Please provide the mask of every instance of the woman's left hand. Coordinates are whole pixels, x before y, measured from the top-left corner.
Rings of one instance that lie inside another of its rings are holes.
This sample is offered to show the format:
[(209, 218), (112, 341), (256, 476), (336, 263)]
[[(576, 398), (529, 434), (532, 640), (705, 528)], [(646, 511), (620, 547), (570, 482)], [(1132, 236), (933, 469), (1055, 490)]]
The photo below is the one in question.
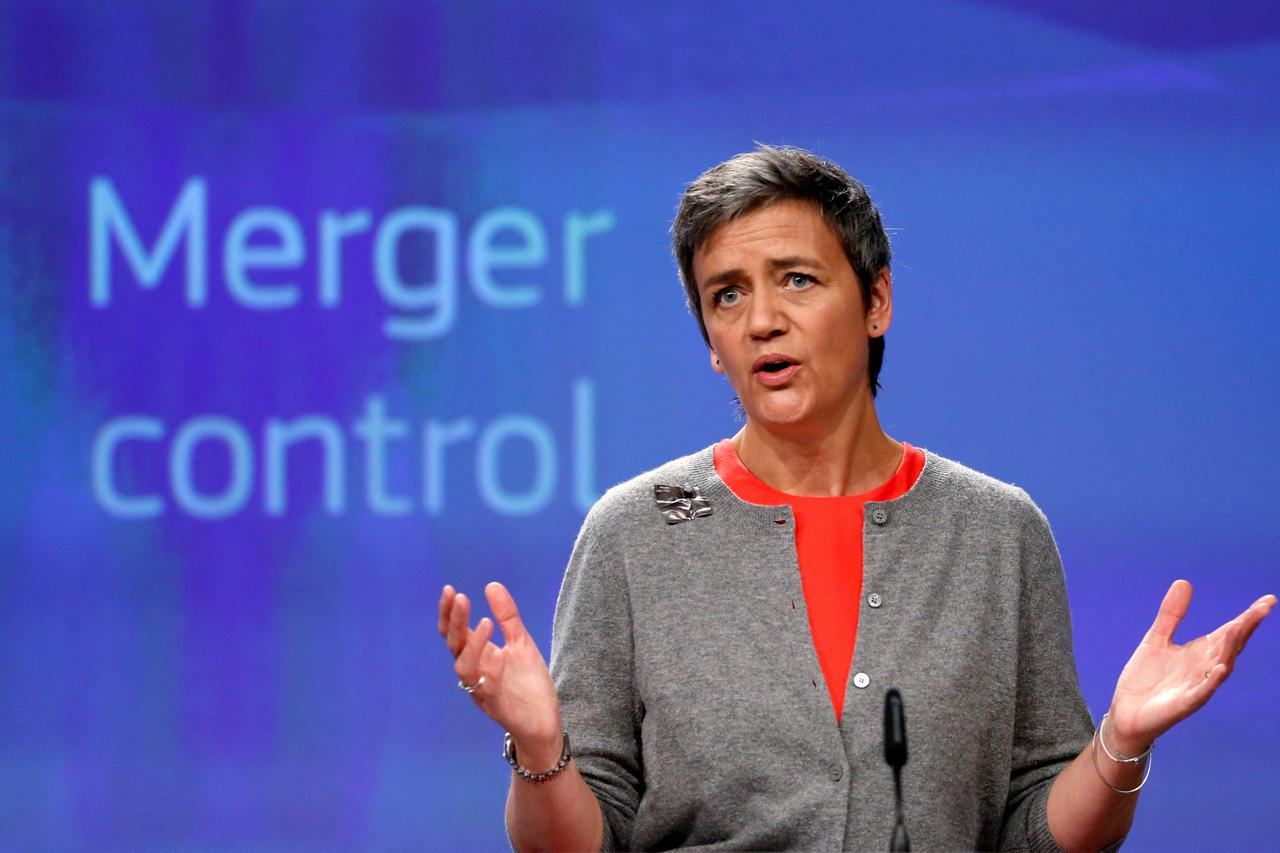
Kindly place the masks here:
[(1233, 669), (1236, 657), (1241, 653), (1253, 632), (1277, 601), (1274, 595), (1263, 596), (1237, 617), (1208, 634), (1180, 646), (1172, 642), (1173, 633), (1187, 611), (1193, 591), (1189, 582), (1179, 579), (1171, 586), (1162, 603), (1155, 621), (1126, 665), (1119, 679), (1111, 706), (1107, 737), (1108, 745), (1129, 755), (1138, 755), (1162, 733), (1204, 705)]

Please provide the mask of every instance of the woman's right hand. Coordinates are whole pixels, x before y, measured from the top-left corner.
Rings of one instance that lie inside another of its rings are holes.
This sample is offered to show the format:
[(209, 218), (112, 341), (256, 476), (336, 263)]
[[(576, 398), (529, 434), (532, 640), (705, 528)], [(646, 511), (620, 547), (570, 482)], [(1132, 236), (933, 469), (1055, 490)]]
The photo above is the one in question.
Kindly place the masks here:
[(546, 662), (521, 620), (514, 599), (502, 584), (493, 581), (485, 587), (486, 597), (504, 638), (502, 648), (490, 641), (493, 631), (493, 621), (485, 617), (472, 630), (469, 626), (470, 600), (446, 584), (440, 602), (439, 629), (455, 659), (455, 672), (461, 683), (473, 685), (483, 680), (470, 696), (479, 707), (514, 737), (519, 755), (559, 755), (563, 732), (557, 694)]

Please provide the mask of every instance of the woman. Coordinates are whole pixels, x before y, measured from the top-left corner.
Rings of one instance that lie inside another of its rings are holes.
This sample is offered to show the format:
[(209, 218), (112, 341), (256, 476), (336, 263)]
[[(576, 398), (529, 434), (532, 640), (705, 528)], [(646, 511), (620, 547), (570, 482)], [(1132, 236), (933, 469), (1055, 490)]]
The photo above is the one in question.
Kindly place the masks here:
[(889, 246), (878, 213), (862, 186), (838, 167), (799, 150), (761, 147), (705, 172), (685, 192), (673, 229), (674, 248), (691, 310), (699, 320), (714, 370), (725, 375), (741, 402), (747, 424), (732, 438), (612, 488), (591, 511), (579, 534), (557, 605), (550, 670), (524, 628), (509, 593), (495, 582), (485, 592), (506, 643), (496, 646), (487, 617), (470, 629), (470, 600), (446, 585), (440, 604), (440, 628), (453, 655), (460, 688), (509, 733), (507, 754), (514, 767), (507, 826), (516, 849), (649, 849), (708, 846), (743, 849), (883, 848), (893, 828), (891, 781), (880, 754), (883, 692), (895, 686), (910, 709), (912, 756), (903, 784), (908, 826), (919, 847), (1095, 850), (1118, 843), (1128, 830), (1156, 737), (1207, 701), (1276, 599), (1266, 595), (1233, 621), (1183, 647), (1170, 642), (1191, 595), (1185, 580), (1171, 586), (1153, 625), (1120, 677), (1109, 712), (1095, 731), (1077, 684), (1061, 565), (1047, 522), (1025, 492), (884, 434), (873, 400), (892, 308)]

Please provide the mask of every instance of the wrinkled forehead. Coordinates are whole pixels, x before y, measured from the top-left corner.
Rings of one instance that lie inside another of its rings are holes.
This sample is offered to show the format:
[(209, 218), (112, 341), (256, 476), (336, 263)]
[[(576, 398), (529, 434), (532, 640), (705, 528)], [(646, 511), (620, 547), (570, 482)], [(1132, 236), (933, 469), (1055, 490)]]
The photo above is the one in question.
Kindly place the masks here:
[(734, 212), (714, 225), (702, 235), (694, 250), (695, 255), (725, 231), (741, 226), (744, 221), (749, 221), (766, 219), (784, 221), (801, 222), (824, 221), (822, 209), (818, 202), (810, 199), (794, 197), (783, 197), (750, 204)]
[(693, 253), (692, 268), (696, 285), (701, 288), (708, 279), (720, 276), (726, 271), (742, 267), (758, 265), (789, 258), (804, 257), (834, 261), (844, 255), (843, 248), (834, 230), (822, 215), (821, 209), (816, 202), (787, 199), (757, 207), (724, 222), (713, 228)]

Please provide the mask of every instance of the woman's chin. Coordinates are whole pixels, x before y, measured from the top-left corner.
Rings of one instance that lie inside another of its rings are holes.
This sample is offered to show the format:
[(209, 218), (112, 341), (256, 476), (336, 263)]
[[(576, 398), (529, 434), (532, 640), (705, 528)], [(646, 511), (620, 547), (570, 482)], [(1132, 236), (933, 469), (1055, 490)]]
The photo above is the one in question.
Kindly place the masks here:
[(783, 429), (792, 428), (803, 425), (811, 419), (811, 414), (806, 406), (797, 401), (791, 405), (780, 401), (770, 401), (769, 405), (747, 408), (745, 409), (748, 419), (767, 429)]

